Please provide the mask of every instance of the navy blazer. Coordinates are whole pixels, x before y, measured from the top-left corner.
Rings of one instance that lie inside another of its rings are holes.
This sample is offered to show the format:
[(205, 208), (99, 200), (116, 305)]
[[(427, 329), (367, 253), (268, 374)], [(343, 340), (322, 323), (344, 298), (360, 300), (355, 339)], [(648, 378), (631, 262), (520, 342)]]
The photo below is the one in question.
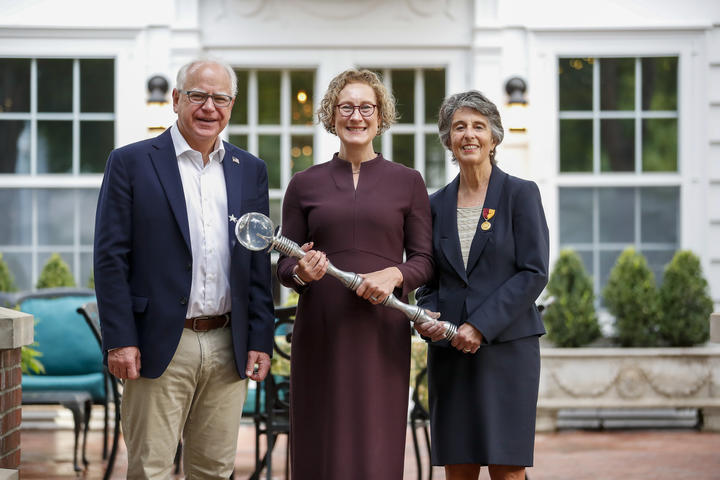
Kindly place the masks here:
[[(95, 227), (94, 254), (95, 287), (101, 323), (105, 363), (108, 349), (138, 345), (141, 353), (141, 376), (155, 379), (164, 372), (175, 352), (182, 334), (192, 279), (192, 257), (186, 204), (176, 155), (169, 129), (159, 136), (114, 150), (108, 159), (98, 201)], [(228, 237), (231, 259), (231, 327), (236, 366), (241, 377), (245, 378), (248, 349), (271, 354), (274, 317), (271, 283), (270, 256), (264, 252), (251, 252), (238, 243), (234, 233), (235, 224), (228, 220)], [(263, 161), (224, 141), (225, 156), (222, 162), (227, 190), (228, 215), (238, 217), (247, 212), (258, 211), (267, 215), (269, 208), (267, 170)]]
[[(432, 311), (442, 312), (442, 319), (458, 325), (468, 321), (482, 333), (484, 343), (504, 342), (529, 336), (545, 334), (545, 330), (535, 303), (546, 284), (548, 277), (549, 243), (548, 229), (538, 188), (536, 183), (508, 175), (493, 165), (483, 209), (495, 209), (494, 215), (489, 219), (490, 227), (487, 231), (478, 227), (485, 221), (480, 220), (471, 245), (467, 267), (463, 263), (457, 225), (457, 198), (460, 176), (430, 197), (433, 226), (433, 251), (435, 262), (435, 274), (433, 280), (416, 293), (419, 305)], [(434, 343), (447, 346), (447, 340)]]

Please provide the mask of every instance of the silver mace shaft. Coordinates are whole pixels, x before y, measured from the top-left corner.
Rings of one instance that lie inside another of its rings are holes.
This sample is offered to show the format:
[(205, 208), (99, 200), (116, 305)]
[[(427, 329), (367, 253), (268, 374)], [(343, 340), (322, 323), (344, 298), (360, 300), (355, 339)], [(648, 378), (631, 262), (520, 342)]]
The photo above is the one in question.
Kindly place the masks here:
[[(273, 234), (273, 228), (272, 221), (266, 216), (257, 212), (253, 212), (243, 215), (236, 223), (236, 235), (241, 244), (251, 250), (258, 251), (267, 248), (268, 253), (273, 249), (286, 256), (300, 259), (304, 257), (306, 252), (302, 250), (297, 243), (279, 234)], [(421, 324), (428, 322), (440, 322), (444, 328), (444, 338), (451, 341), (457, 333), (457, 326), (451, 323), (437, 320), (431, 317), (420, 306), (412, 306), (397, 299), (394, 295), (390, 293), (381, 304), (402, 311), (411, 322)], [(355, 273), (342, 271), (328, 262), (327, 273), (336, 278), (348, 289), (355, 291), (363, 281), (362, 277)], [(236, 220), (231, 215), (230, 220)]]

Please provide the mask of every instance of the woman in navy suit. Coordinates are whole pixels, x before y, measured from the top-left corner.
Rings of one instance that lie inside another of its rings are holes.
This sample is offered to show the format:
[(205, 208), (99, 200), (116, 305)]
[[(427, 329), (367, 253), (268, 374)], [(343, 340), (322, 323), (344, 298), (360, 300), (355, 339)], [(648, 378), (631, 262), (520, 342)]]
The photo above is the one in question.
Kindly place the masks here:
[(539, 338), (545, 332), (535, 301), (547, 283), (548, 267), (548, 230), (537, 184), (511, 176), (498, 169), (495, 160), (496, 147), (502, 142), (504, 133), (497, 107), (479, 92), (469, 91), (447, 97), (440, 108), (439, 132), (442, 143), (449, 149), (461, 172), (452, 182), (431, 196), (433, 228), (433, 252), (436, 264), (434, 279), (417, 292), (418, 304), (459, 326), (456, 338), (450, 343), (443, 340), (438, 326), (416, 325), (417, 330), (432, 341), (428, 349), (428, 371), (433, 465), (444, 465), (447, 480), (477, 479), (482, 465), (488, 465), (491, 479), (523, 479), (526, 466), (532, 466), (540, 363)]

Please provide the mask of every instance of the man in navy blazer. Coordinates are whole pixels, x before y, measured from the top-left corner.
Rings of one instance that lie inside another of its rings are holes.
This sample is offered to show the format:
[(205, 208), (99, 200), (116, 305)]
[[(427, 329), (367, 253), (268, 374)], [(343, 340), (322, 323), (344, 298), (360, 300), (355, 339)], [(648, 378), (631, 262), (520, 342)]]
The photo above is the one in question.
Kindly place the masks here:
[(97, 207), (94, 252), (95, 285), (103, 335), (103, 349), (110, 373), (125, 381), (122, 410), (124, 436), (128, 449), (128, 478), (169, 478), (178, 441), (184, 439), (184, 472), (187, 478), (228, 478), (232, 471), (243, 402), (247, 391), (247, 377), (260, 382), (269, 371), (274, 318), (269, 257), (265, 252), (252, 252), (240, 246), (234, 234), (234, 220), (249, 211), (269, 212), (267, 170), (263, 161), (218, 138), (229, 119), (238, 84), (231, 66), (212, 60), (198, 60), (181, 67), (172, 96), (177, 122), (160, 136), (116, 149), (108, 159)]

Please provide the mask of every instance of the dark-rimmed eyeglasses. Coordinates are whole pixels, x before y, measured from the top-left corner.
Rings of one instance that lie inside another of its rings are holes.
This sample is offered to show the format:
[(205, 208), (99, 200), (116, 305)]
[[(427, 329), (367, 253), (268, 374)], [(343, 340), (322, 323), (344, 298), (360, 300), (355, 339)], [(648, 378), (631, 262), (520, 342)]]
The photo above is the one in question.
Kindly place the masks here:
[(354, 105), (347, 103), (337, 105), (336, 109), (337, 108), (343, 117), (349, 117), (353, 115), (356, 108), (362, 117), (368, 117), (372, 116), (377, 106), (373, 104), (366, 103), (359, 105)]
[(210, 96), (215, 106), (223, 108), (227, 107), (231, 104), (233, 97), (228, 95), (220, 94), (210, 94), (205, 92), (199, 91), (194, 91), (191, 90), (183, 92), (187, 95), (189, 101), (192, 103), (201, 105), (205, 103)]

